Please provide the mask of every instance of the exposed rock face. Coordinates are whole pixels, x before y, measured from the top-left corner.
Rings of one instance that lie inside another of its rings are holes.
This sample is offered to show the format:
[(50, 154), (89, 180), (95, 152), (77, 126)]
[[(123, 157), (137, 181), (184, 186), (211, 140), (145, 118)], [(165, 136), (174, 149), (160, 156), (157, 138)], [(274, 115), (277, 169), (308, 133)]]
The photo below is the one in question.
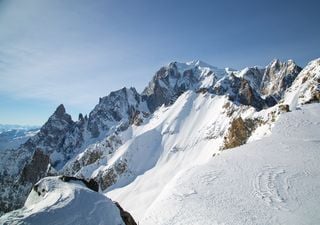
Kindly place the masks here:
[(309, 100), (304, 103), (306, 104), (315, 103), (319, 103), (320, 101), (320, 89), (316, 89), (318, 90), (314, 90), (311, 94), (311, 96)]
[(186, 90), (190, 88), (190, 85), (196, 84), (197, 80), (192, 70), (184, 71), (182, 75), (177, 67), (176, 63), (172, 63), (167, 67), (163, 67), (158, 71), (142, 94), (143, 97), (146, 101), (149, 109), (152, 113), (156, 108), (162, 105), (168, 105), (182, 93)]
[(140, 95), (136, 91), (134, 88), (126, 89), (128, 88), (123, 88), (123, 89), (113, 92), (109, 95), (100, 99), (99, 104), (94, 107), (93, 111), (89, 114), (88, 125), (88, 130), (91, 134), (92, 138), (96, 138), (103, 133), (104, 135), (112, 129), (116, 125), (120, 123), (125, 124), (125, 130), (129, 125), (129, 118), (132, 118), (138, 109), (141, 101)]
[(120, 212), (120, 214), (123, 220), (126, 225), (137, 225), (137, 224), (134, 219), (131, 215), (131, 214), (126, 211), (122, 208), (118, 202), (114, 202), (117, 207), (119, 208)]
[(117, 182), (119, 176), (120, 176), (127, 171), (127, 163), (124, 161), (121, 160), (116, 163), (115, 163), (113, 167), (109, 168), (108, 169), (104, 171), (100, 171), (100, 172), (96, 178), (101, 185), (101, 190), (105, 190)]
[(257, 92), (251, 87), (249, 82), (246, 80), (242, 78), (236, 77), (236, 76), (232, 74), (229, 76), (225, 77), (216, 84), (213, 88), (213, 93), (219, 95), (227, 95), (231, 101), (232, 101), (238, 104), (249, 105), (253, 106), (254, 107), (258, 110), (260, 110), (265, 107), (267, 107), (265, 100), (261, 98)]
[(258, 125), (260, 125), (261, 121), (257, 120), (247, 119), (243, 120), (241, 117), (237, 117), (239, 118), (234, 119), (231, 123), (226, 136), (225, 135), (224, 145), (221, 150), (237, 147), (246, 143), (248, 139), (251, 135)]
[(295, 79), (302, 69), (302, 68), (298, 66), (291, 60), (290, 60), (286, 62), (280, 62), (279, 60), (275, 60), (272, 62), (267, 66), (265, 71), (261, 82), (260, 91), (263, 95), (268, 96), (272, 95), (273, 96), (279, 100), (282, 98), (284, 93), (286, 89), (290, 87)]
[(90, 146), (80, 155), (79, 155), (74, 159), (69, 162), (65, 167), (64, 169), (64, 173), (70, 175), (74, 175), (78, 177), (83, 177), (85, 172), (86, 171), (82, 171), (82, 169), (93, 164), (99, 164), (101, 160), (102, 161), (105, 160), (113, 154), (117, 148), (123, 144), (121, 140), (118, 135), (114, 134), (112, 134), (100, 142)]
[[(84, 179), (68, 176), (61, 176), (60, 179), (65, 182), (74, 181), (80, 181), (90, 189), (96, 192), (99, 192), (99, 184), (95, 181), (92, 179), (91, 179), (88, 181)], [(34, 188), (36, 192), (37, 190), (36, 191), (37, 186), (35, 184)]]
[(261, 85), (264, 74), (266, 69), (263, 68), (263, 69), (257, 67), (253, 67), (251, 68), (246, 68), (241, 71), (240, 72), (239, 77), (240, 77), (246, 80), (250, 83), (250, 86), (258, 92), (260, 92)]
[(49, 156), (45, 155), (41, 150), (42, 149), (36, 149), (32, 157), (32, 159), (30, 163), (29, 163), (23, 168), (20, 179), (19, 181), (23, 184), (30, 183), (34, 183), (38, 181), (42, 177), (46, 176), (48, 168), (50, 162), (49, 160)]
[(275, 58), (265, 69), (260, 69), (256, 67), (243, 69), (240, 73), (239, 76), (243, 78), (249, 82), (251, 87), (264, 97), (265, 99), (270, 98), (269, 99), (275, 99), (276, 101), (273, 105), (282, 98), (287, 88), (291, 86), (293, 82), (302, 69), (302, 68), (296, 65), (294, 61), (290, 60), (286, 62), (282, 62)]
[(183, 93), (187, 90), (197, 90), (200, 88), (204, 88), (212, 86), (217, 80), (223, 76), (226, 76), (227, 74), (225, 70), (220, 70), (216, 68), (206, 64), (200, 61), (194, 61), (184, 64), (176, 62), (171, 63), (167, 66), (160, 69), (155, 75), (152, 80), (143, 92), (142, 97), (147, 103), (150, 112), (154, 112), (156, 108), (162, 105), (168, 105), (172, 103)]
[(280, 104), (279, 106), (279, 110), (282, 112), (289, 112), (290, 111), (289, 106), (290, 105), (284, 104)]
[[(31, 157), (31, 159), (28, 163), (27, 161), (21, 172), (18, 176), (10, 175), (6, 170), (1, 172), (1, 186), (0, 186), (2, 194), (0, 200), (1, 212), (8, 212), (14, 209), (22, 207), (26, 197), (23, 193), (28, 194), (33, 184), (46, 175), (49, 164), (49, 157), (43, 153), (40, 149), (36, 149)], [(10, 186), (10, 188), (7, 187)]]
[[(49, 155), (55, 152), (59, 154), (64, 155), (69, 154), (62, 150), (63, 144), (65, 140), (65, 134), (72, 130), (77, 123), (73, 122), (70, 115), (66, 113), (64, 106), (62, 105), (63, 104), (59, 105), (54, 113), (48, 120), (40, 130), (40, 132), (35, 136), (27, 141), (23, 147), (27, 148), (30, 151), (34, 151), (35, 148), (43, 146), (42, 151)], [(51, 161), (54, 167), (60, 163), (64, 163), (59, 160), (60, 159), (55, 159), (51, 158)]]
[(291, 87), (287, 91), (284, 97), (282, 102), (289, 105), (291, 109), (301, 105), (310, 103), (319, 102), (320, 98), (320, 58), (312, 61), (302, 70), (294, 81)]

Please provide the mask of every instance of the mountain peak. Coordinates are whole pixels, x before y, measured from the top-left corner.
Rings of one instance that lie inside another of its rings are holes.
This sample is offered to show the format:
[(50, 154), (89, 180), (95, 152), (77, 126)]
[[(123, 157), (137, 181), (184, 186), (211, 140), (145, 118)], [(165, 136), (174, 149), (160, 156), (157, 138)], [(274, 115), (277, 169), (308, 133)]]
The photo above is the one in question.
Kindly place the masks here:
[(268, 68), (272, 67), (273, 68), (282, 66), (284, 64), (290, 66), (297, 66), (297, 65), (294, 60), (290, 59), (289, 59), (286, 61), (282, 61), (278, 59), (274, 59), (267, 65), (267, 69)]
[(65, 108), (63, 104), (60, 104), (56, 109), (54, 113), (54, 115), (59, 116), (57, 117), (62, 117), (66, 112)]
[(194, 61), (190, 61), (185, 64), (192, 66), (209, 67), (213, 67), (212, 66), (205, 62), (200, 60), (192, 60)]
[(282, 62), (278, 59), (276, 58), (272, 60), (267, 66), (268, 67), (279, 67), (279, 66)]

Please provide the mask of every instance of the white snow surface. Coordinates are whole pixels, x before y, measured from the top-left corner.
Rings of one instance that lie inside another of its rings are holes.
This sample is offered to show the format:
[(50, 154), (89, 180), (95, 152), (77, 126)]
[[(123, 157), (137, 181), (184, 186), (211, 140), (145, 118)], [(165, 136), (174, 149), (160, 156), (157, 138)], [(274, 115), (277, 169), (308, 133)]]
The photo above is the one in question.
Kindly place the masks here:
[[(320, 198), (320, 174), (319, 170), (320, 156), (320, 104), (311, 104), (289, 113), (281, 114), (270, 136), (233, 149), (227, 150), (217, 154), (206, 162), (196, 163), (201, 157), (196, 150), (183, 154), (168, 155), (158, 161), (156, 166), (137, 177), (133, 182), (122, 188), (115, 189), (107, 193), (110, 198), (119, 202), (125, 209), (129, 211), (140, 225), (163, 225), (196, 224), (202, 225), (227, 224), (233, 225), (280, 224), (301, 225), (320, 224), (320, 210), (319, 206)], [(197, 129), (172, 126), (167, 130), (174, 133), (174, 127), (180, 128), (180, 132), (193, 130), (193, 135), (197, 134)], [(195, 145), (199, 148), (209, 148), (203, 154), (210, 150), (209, 146)], [(173, 146), (166, 146), (165, 150), (173, 149)], [(191, 134), (185, 133), (185, 141)], [(169, 157), (176, 157), (176, 160), (170, 160)], [(183, 140), (179, 144), (183, 146)]]
[(102, 225), (125, 225), (120, 215), (120, 211), (112, 201), (103, 195), (86, 188), (81, 181), (76, 181), (64, 182), (58, 177), (48, 177), (41, 180), (37, 183), (37, 191), (32, 190), (27, 199), (24, 207), (6, 214), (0, 217), (0, 223), (5, 225), (18, 224), (38, 225), (42, 224), (51, 225), (89, 225), (93, 224)]

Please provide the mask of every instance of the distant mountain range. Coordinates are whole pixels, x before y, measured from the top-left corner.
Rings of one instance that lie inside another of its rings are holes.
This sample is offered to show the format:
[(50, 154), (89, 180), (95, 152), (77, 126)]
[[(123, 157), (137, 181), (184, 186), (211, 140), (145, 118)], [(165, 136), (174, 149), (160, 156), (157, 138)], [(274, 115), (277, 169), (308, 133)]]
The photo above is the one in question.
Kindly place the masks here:
[[(66, 175), (97, 182), (101, 191), (124, 205), (140, 221), (144, 221), (148, 224), (169, 224), (175, 215), (167, 214), (166, 222), (157, 222), (155, 214), (164, 208), (160, 198), (156, 203), (157, 196), (162, 194), (165, 199), (173, 194), (175, 185), (180, 188), (180, 175), (193, 168), (208, 163), (218, 156), (223, 155), (225, 150), (263, 139), (270, 135), (279, 118), (284, 114), (293, 111), (297, 111), (306, 104), (319, 103), (320, 99), (320, 58), (310, 62), (304, 69), (291, 60), (284, 62), (274, 60), (264, 68), (249, 67), (242, 70), (220, 69), (198, 60), (185, 63), (173, 62), (159, 69), (141, 94), (134, 88), (123, 88), (101, 98), (89, 115), (80, 114), (77, 121), (73, 121), (63, 105), (59, 105), (52, 115), (36, 134), (14, 151), (1, 152), (0, 163), (0, 208), (3, 213), (22, 207), (33, 185), (42, 178), (50, 175)], [(268, 170), (269, 175), (261, 174), (261, 182), (268, 182), (276, 176), (281, 176), (281, 170)], [(177, 197), (183, 199), (196, 193), (192, 188), (181, 192), (177, 191)], [(259, 184), (260, 196), (268, 195), (269, 184)], [(303, 118), (303, 113), (295, 118), (298, 126)], [(221, 175), (212, 173), (207, 176), (209, 180)], [(316, 107), (304, 114), (312, 115), (317, 111)], [(183, 216), (183, 212), (171, 210), (178, 216)], [(295, 123), (290, 122), (287, 129), (293, 129)], [(167, 185), (175, 179), (178, 184)], [(193, 224), (186, 220), (183, 224)], [(281, 126), (287, 126), (282, 121)], [(270, 197), (271, 201), (277, 200)], [(139, 198), (144, 200), (139, 203)]]
[(0, 151), (6, 150), (9, 149), (13, 149), (17, 148), (22, 144), (26, 142), (29, 138), (33, 136), (40, 130), (40, 126), (32, 126), (12, 125), (6, 125), (0, 124)]

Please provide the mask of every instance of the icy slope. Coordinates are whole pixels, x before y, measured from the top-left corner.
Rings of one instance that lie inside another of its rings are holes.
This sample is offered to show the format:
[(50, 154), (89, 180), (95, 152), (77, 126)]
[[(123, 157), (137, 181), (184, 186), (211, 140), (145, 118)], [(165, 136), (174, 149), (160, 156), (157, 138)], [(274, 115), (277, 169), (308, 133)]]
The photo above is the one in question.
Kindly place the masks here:
[(81, 181), (64, 182), (57, 177), (49, 177), (43, 179), (38, 182), (29, 195), (24, 207), (23, 208), (6, 214), (0, 218), (0, 224), (26, 224), (69, 225), (89, 225), (93, 224), (106, 225), (125, 225), (120, 215), (120, 211), (112, 201), (101, 194), (93, 191), (85, 187)]
[(283, 114), (277, 122), (270, 136), (237, 148), (222, 152), (209, 160), (206, 164), (200, 165), (194, 164), (186, 170), (182, 170), (171, 179), (167, 179), (176, 169), (175, 165), (168, 163), (158, 167), (156, 172), (148, 171), (126, 187), (114, 190), (107, 194), (113, 199), (117, 200), (130, 211), (139, 223), (145, 225), (206, 224), (240, 224), (320, 224), (319, 194), (320, 188), (320, 176), (319, 169), (320, 157), (319, 153), (320, 145), (320, 104), (304, 105), (301, 110)]

